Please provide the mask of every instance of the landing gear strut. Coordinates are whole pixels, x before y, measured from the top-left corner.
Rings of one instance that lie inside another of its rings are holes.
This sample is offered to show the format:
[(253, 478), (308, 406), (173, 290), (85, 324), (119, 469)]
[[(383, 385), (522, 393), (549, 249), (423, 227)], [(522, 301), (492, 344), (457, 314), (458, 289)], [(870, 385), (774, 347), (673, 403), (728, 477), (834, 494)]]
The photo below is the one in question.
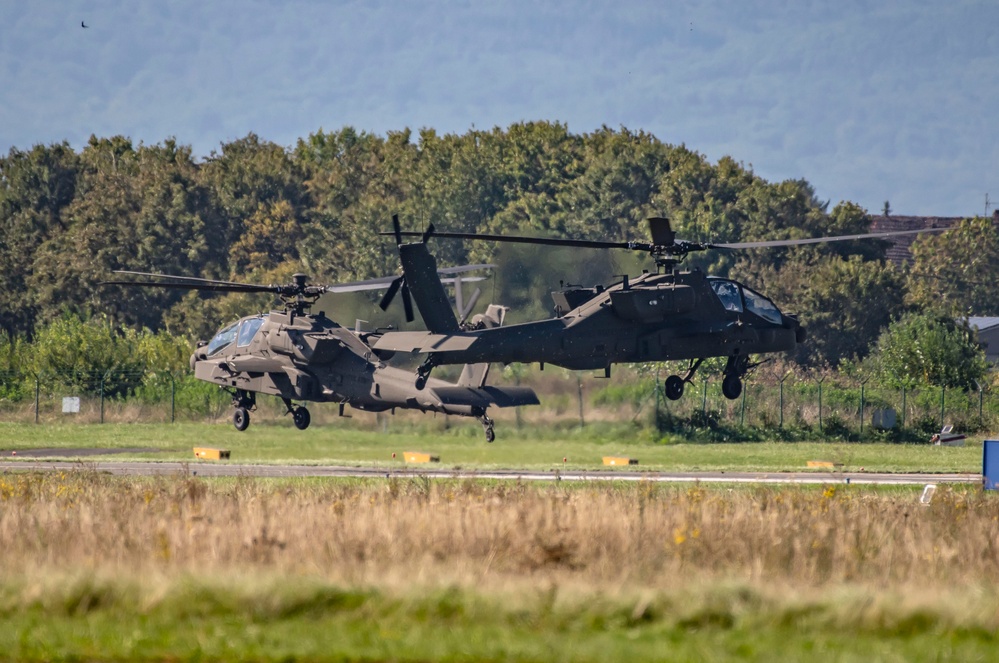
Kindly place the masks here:
[(304, 430), (309, 427), (311, 420), (311, 416), (309, 410), (304, 406), (294, 406), (289, 399), (282, 399), (287, 409), (287, 413), (292, 415), (295, 427), (300, 430)]
[(722, 392), (728, 400), (733, 401), (742, 395), (742, 378), (750, 368), (749, 363), (749, 355), (731, 355), (725, 365), (725, 377), (722, 381)]
[(255, 393), (242, 390), (237, 390), (233, 393), (232, 402), (235, 409), (232, 416), (233, 425), (239, 431), (245, 431), (248, 427), (250, 423), (250, 416), (249, 411), (255, 408)]
[(432, 356), (428, 356), (424, 361), (417, 369), (417, 378), (415, 384), (416, 390), (424, 390), (432, 370), (437, 364), (434, 360)]
[(495, 439), (494, 422), (484, 414), (479, 418), (483, 426), (487, 443), (492, 443)]
[(743, 383), (742, 378), (749, 369), (749, 360), (748, 355), (731, 355), (728, 360), (724, 372), (722, 387), (723, 395), (730, 400), (735, 400), (741, 395), (743, 388)]
[(672, 375), (667, 378), (664, 385), (664, 391), (667, 398), (675, 401), (682, 397), (686, 383), (689, 383), (696, 371), (704, 360), (702, 357), (696, 360), (692, 360), (684, 376)]

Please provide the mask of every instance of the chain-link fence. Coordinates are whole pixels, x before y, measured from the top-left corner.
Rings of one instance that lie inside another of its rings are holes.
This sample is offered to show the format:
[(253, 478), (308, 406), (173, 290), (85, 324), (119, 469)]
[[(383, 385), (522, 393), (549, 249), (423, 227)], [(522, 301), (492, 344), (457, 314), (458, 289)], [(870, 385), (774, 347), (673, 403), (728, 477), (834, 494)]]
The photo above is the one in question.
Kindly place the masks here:
[(682, 399), (673, 402), (666, 398), (662, 382), (657, 379), (654, 391), (656, 402), (656, 421), (661, 430), (682, 430), (686, 428), (714, 429), (729, 434), (753, 430), (782, 431), (779, 436), (792, 438), (810, 434), (834, 439), (868, 439), (925, 440), (948, 424), (963, 432), (994, 430), (999, 422), (999, 401), (986, 386), (969, 391), (939, 387), (911, 389), (887, 387), (864, 378), (853, 379), (841, 376), (801, 378), (788, 374), (777, 378), (747, 380), (739, 398), (730, 401), (722, 395), (722, 378), (699, 377), (687, 385)]
[[(661, 431), (708, 439), (874, 439), (924, 441), (947, 424), (967, 433), (999, 429), (999, 399), (987, 388), (968, 391), (935, 387), (892, 389), (871, 380), (849, 378), (841, 375), (799, 377), (791, 373), (780, 376), (750, 376), (737, 400), (723, 396), (721, 376), (699, 375), (686, 385), (681, 400), (668, 400), (660, 377), (630, 376), (623, 386), (609, 386), (566, 372), (570, 383), (534, 383), (530, 374), (520, 377), (520, 385), (536, 387), (542, 403), (541, 410), (524, 412), (526, 417), (542, 416), (544, 408), (555, 409), (562, 419), (577, 420), (581, 426), (597, 420), (639, 421), (642, 416)], [(185, 373), (157, 372), (94, 372), (33, 374), (0, 372), (0, 421), (63, 423), (217, 421), (229, 417), (231, 398), (228, 392)], [(264, 416), (280, 418), (286, 410), (276, 398), (257, 401)], [(614, 389), (628, 392), (615, 400), (610, 394)]]
[(145, 421), (150, 422), (215, 419), (225, 412), (230, 402), (230, 396), (213, 385), (196, 380), (191, 376), (164, 372), (73, 372), (30, 374), (26, 373), (0, 372), (0, 420), (13, 421), (102, 423), (110, 421), (121, 422)]

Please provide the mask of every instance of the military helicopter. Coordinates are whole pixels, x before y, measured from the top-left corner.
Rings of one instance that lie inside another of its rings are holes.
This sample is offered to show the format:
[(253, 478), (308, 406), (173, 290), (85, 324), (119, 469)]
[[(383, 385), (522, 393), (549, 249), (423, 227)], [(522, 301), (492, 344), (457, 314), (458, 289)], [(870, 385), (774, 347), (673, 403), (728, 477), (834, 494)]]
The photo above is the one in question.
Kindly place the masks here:
[[(310, 285), (306, 274), (295, 274), (290, 285), (264, 285), (118, 270), (114, 273), (145, 279), (105, 281), (104, 285), (247, 293), (274, 293), (284, 302), (284, 309), (247, 316), (223, 326), (209, 342), (199, 342), (189, 361), (195, 377), (217, 385), (231, 394), (233, 407), (232, 423), (238, 431), (247, 430), (258, 393), (280, 397), (297, 428), (304, 431), (312, 421), (308, 408), (292, 401), (338, 402), (341, 417), (347, 404), (362, 411), (381, 412), (399, 408), (473, 417), (481, 422), (488, 442), (495, 440), (494, 423), (486, 414), (488, 407), (512, 407), (540, 403), (531, 388), (486, 386), (489, 364), (483, 363), (465, 366), (456, 384), (434, 379), (415, 389), (410, 371), (387, 365), (368, 345), (367, 338), (379, 333), (346, 329), (321, 312), (312, 315), (311, 308), (321, 294), (387, 288), (395, 294), (401, 287), (408, 320), (413, 320), (408, 288), (400, 277), (385, 277), (338, 285)], [(502, 308), (494, 306), (472, 319), (484, 329), (502, 324)], [(440, 270), (432, 276), (441, 292), (445, 292), (438, 274), (457, 274), (490, 265), (468, 265)]]
[[(651, 242), (618, 242), (445, 232), (402, 232), (397, 226), (394, 230), (406, 279), (425, 278), (434, 261), (425, 244), (429, 237), (590, 248), (624, 249), (649, 253), (657, 268), (605, 287), (568, 286), (554, 292), (555, 318), (488, 329), (428, 326), (428, 332), (388, 332), (373, 341), (372, 347), (378, 353), (426, 353), (426, 358), (417, 370), (416, 388), (426, 384), (432, 368), (444, 364), (490, 361), (552, 364), (575, 370), (603, 369), (608, 378), (613, 363), (689, 360), (688, 369), (681, 375), (670, 375), (664, 383), (665, 395), (672, 400), (679, 399), (705, 358), (726, 357), (722, 387), (725, 397), (735, 399), (741, 395), (745, 373), (755, 366), (749, 356), (788, 351), (805, 340), (805, 330), (795, 315), (784, 313), (768, 298), (736, 280), (709, 276), (697, 269), (679, 270), (676, 265), (692, 252), (792, 246), (826, 242), (869, 239), (947, 230), (940, 228), (799, 239), (715, 244), (678, 240), (667, 218), (648, 218)], [(422, 242), (403, 244), (403, 237), (423, 234)]]

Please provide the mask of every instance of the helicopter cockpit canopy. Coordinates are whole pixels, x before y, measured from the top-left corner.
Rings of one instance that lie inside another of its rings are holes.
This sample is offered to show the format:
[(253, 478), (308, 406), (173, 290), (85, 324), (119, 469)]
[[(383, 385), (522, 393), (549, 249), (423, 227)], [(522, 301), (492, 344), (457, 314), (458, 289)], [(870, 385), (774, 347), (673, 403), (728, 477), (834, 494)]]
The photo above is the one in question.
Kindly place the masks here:
[(739, 313), (747, 311), (769, 322), (779, 325), (783, 324), (783, 317), (779, 309), (768, 298), (737, 282), (715, 277), (709, 277), (709, 283), (722, 304), (728, 310)]
[(209, 343), (206, 352), (206, 356), (212, 356), (231, 344), (235, 340), (239, 323), (235, 323), (224, 328), (217, 333)]
[(263, 323), (266, 316), (256, 316), (251, 318), (247, 318), (227, 326), (220, 330), (209, 343), (206, 350), (206, 357), (216, 354), (230, 345), (235, 341), (238, 347), (247, 347)]
[(237, 347), (244, 347), (248, 346), (263, 323), (266, 316), (264, 315), (243, 320), (240, 326), (237, 341)]

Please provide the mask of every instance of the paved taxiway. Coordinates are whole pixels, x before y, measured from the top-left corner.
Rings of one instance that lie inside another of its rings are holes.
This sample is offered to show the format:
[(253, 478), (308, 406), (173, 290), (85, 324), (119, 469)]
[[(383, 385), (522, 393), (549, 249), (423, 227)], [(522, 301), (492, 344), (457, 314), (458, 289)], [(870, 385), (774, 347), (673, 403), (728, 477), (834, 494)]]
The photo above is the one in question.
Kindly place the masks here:
[(406, 478), (421, 477), (445, 479), (478, 479), (540, 481), (566, 480), (571, 481), (640, 481), (688, 483), (837, 484), (917, 485), (951, 483), (980, 484), (983, 478), (976, 474), (942, 474), (922, 473), (901, 474), (854, 472), (726, 472), (714, 471), (684, 472), (627, 470), (589, 471), (555, 469), (549, 470), (476, 470), (405, 466), (361, 467), (316, 465), (238, 464), (221, 461), (164, 462), (111, 460), (88, 461), (50, 460), (0, 460), (0, 472), (15, 471), (93, 471), (121, 475), (153, 476), (246, 477), (290, 478), (295, 477)]

